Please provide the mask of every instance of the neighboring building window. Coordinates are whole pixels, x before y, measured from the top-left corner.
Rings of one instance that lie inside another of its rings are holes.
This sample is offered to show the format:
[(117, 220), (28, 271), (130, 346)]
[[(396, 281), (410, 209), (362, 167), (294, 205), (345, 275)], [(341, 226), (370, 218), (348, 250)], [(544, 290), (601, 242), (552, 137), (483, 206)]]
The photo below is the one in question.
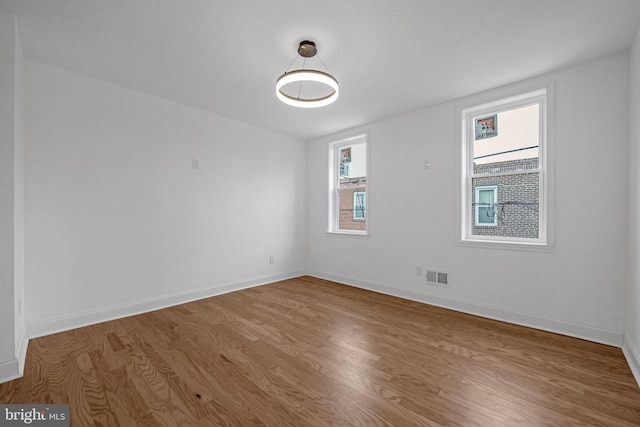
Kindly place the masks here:
[(354, 220), (366, 220), (366, 193), (362, 191), (358, 191), (353, 194), (354, 198), (354, 202), (353, 217)]
[(330, 193), (329, 232), (352, 234), (367, 234), (368, 228), (367, 214), (368, 210), (366, 193), (367, 189), (367, 161), (368, 157), (366, 134), (339, 141), (329, 145), (330, 157)]
[(474, 201), (475, 209), (475, 226), (496, 226), (497, 224), (496, 208), (497, 200), (497, 186), (475, 187), (475, 197)]
[(472, 241), (543, 244), (547, 244), (546, 223), (547, 214), (546, 191), (546, 132), (547, 94), (545, 89), (466, 109), (462, 112), (463, 128), (463, 148), (461, 234), (463, 241)]

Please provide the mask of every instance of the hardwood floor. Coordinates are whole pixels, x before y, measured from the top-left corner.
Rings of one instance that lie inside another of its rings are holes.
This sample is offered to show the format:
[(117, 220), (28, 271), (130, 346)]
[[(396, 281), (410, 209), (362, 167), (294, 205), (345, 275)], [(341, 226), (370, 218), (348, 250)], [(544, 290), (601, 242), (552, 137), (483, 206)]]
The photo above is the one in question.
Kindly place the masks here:
[(575, 425), (640, 426), (640, 392), (620, 349), (481, 318), (308, 277), (302, 277), (202, 300), (197, 302), (30, 340), (24, 378), (0, 385), (0, 403), (70, 403), (73, 426), (212, 426), (219, 425), (318, 426), (341, 425), (370, 426), (428, 426), (437, 425), (486, 426), (571, 426)]

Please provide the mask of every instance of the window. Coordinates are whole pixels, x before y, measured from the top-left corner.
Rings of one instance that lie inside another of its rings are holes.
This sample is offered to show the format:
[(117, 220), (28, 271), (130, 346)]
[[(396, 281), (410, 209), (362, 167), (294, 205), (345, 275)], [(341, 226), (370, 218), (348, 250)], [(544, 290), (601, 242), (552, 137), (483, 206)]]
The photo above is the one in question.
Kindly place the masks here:
[(329, 144), (330, 171), (329, 232), (336, 233), (367, 235), (368, 230), (368, 210), (366, 193), (367, 189), (367, 170), (368, 159), (366, 134)]
[(354, 207), (353, 212), (353, 220), (366, 220), (366, 193), (361, 191), (356, 191), (358, 192), (354, 192), (354, 199), (353, 203)]
[(496, 209), (495, 209), (497, 202), (497, 186), (487, 186), (483, 187), (475, 187), (475, 197), (474, 201), (475, 209), (475, 226), (497, 226)]
[(462, 142), (461, 241), (548, 245), (547, 226), (547, 125), (547, 90), (543, 89), (525, 94), (469, 108), (462, 111)]

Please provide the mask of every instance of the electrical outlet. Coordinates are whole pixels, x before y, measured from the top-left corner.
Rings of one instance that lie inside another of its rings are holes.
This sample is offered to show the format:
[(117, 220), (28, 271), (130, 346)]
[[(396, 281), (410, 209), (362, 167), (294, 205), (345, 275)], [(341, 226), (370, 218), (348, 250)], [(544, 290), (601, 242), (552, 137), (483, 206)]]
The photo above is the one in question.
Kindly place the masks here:
[(418, 276), (422, 276), (423, 274), (423, 267), (419, 265), (416, 265), (415, 268), (415, 274)]
[(270, 257), (269, 255), (269, 264), (274, 264), (275, 262), (275, 258), (272, 254)]

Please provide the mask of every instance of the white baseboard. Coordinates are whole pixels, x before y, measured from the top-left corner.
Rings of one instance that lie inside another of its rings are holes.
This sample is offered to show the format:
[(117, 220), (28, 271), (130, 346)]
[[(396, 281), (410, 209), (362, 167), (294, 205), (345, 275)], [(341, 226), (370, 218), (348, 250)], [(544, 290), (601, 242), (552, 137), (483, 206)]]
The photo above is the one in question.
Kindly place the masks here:
[(23, 375), (20, 370), (19, 362), (17, 358), (12, 359), (4, 362), (0, 362), (0, 384), (6, 382), (19, 378)]
[(622, 348), (624, 355), (629, 365), (633, 375), (639, 387), (640, 387), (640, 353), (634, 342), (628, 337), (630, 336), (625, 335), (624, 344)]
[(301, 276), (306, 273), (303, 271), (294, 272), (220, 284), (212, 287), (167, 295), (122, 305), (103, 308), (38, 322), (26, 324), (26, 337), (35, 338), (81, 327), (157, 310), (184, 303), (266, 284)]
[(317, 271), (307, 271), (308, 275), (401, 298), (488, 318), (583, 339), (617, 347), (622, 347), (624, 340), (624, 333), (560, 320), (472, 302), (442, 296), (372, 281)]
[(28, 345), (29, 340), (26, 336), (26, 329), (23, 329), (20, 334), (18, 339), (18, 343), (16, 352), (16, 356), (18, 364), (19, 375), (22, 376), (24, 371), (25, 362)]
[(24, 332), (23, 330), (18, 339), (18, 344), (16, 347), (16, 357), (4, 362), (0, 363), (0, 384), (6, 382), (19, 378), (23, 376), (26, 354), (28, 343)]

